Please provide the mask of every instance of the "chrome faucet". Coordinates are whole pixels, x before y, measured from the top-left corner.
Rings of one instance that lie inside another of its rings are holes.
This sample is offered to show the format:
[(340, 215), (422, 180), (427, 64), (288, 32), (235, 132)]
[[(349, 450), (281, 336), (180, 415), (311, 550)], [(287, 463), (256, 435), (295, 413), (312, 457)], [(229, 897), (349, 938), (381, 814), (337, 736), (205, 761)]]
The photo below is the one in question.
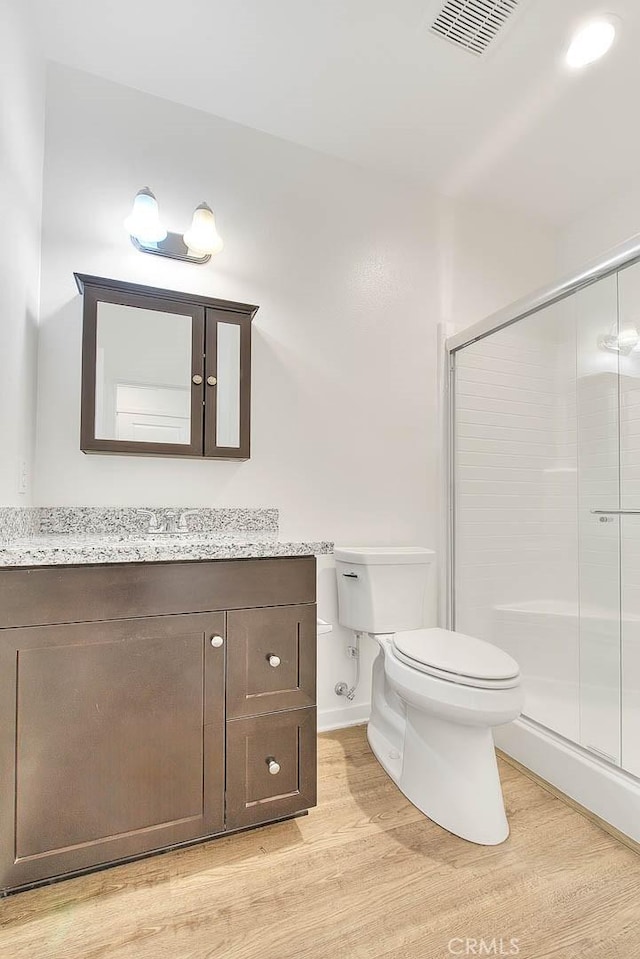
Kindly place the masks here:
[(187, 517), (191, 515), (197, 514), (198, 510), (192, 509), (181, 511), (173, 509), (166, 510), (163, 518), (159, 520), (156, 511), (144, 509), (137, 509), (138, 514), (148, 516), (148, 525), (145, 531), (148, 534), (170, 534), (187, 533), (190, 531), (187, 521)]
[(148, 509), (137, 509), (136, 511), (139, 515), (148, 517), (148, 522), (146, 530), (143, 531), (148, 534), (161, 532), (162, 530), (156, 512)]
[(190, 532), (189, 526), (186, 520), (188, 516), (195, 515), (199, 513), (199, 509), (188, 509), (180, 512), (177, 525), (177, 532)]
[(198, 510), (192, 509), (188, 509), (180, 512), (172, 509), (166, 511), (164, 527), (163, 531), (170, 534), (183, 533), (188, 533), (190, 530), (186, 520), (187, 517), (198, 513)]

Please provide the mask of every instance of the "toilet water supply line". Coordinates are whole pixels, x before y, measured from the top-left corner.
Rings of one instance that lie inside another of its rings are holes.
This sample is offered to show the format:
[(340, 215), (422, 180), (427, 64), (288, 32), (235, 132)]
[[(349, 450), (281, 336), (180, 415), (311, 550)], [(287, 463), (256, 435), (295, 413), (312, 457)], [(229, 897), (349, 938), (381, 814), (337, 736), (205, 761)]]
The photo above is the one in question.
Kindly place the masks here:
[(360, 681), (360, 632), (355, 632), (355, 644), (347, 644), (347, 655), (351, 658), (355, 660), (355, 678), (354, 683), (350, 688), (346, 682), (339, 682), (335, 685), (334, 689), (337, 696), (345, 696), (349, 701), (353, 700)]

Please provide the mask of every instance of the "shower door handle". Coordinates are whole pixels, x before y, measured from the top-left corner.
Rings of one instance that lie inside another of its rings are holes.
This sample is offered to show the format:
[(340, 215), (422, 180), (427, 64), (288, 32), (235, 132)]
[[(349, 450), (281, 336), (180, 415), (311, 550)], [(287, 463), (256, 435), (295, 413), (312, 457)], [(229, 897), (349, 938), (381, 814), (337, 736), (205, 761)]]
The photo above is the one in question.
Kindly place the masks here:
[(610, 509), (606, 510), (598, 509), (591, 509), (590, 512), (597, 515), (640, 515), (640, 509)]

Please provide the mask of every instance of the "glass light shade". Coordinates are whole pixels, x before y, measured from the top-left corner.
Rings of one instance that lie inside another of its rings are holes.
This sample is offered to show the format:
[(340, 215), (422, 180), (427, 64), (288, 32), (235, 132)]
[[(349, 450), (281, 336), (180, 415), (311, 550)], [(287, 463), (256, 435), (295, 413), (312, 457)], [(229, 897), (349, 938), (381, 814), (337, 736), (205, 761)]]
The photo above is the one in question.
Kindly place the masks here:
[(595, 61), (607, 53), (614, 41), (616, 30), (614, 23), (607, 19), (600, 18), (589, 21), (577, 31), (572, 40), (566, 55), (566, 63), (570, 68), (578, 69)]
[(190, 229), (183, 236), (184, 241), (190, 252), (197, 255), (216, 254), (223, 249), (223, 241), (217, 231), (213, 212), (205, 202), (195, 209)]
[(141, 243), (156, 243), (166, 239), (167, 233), (160, 220), (158, 204), (155, 196), (147, 187), (136, 193), (131, 213), (124, 223), (126, 231)]

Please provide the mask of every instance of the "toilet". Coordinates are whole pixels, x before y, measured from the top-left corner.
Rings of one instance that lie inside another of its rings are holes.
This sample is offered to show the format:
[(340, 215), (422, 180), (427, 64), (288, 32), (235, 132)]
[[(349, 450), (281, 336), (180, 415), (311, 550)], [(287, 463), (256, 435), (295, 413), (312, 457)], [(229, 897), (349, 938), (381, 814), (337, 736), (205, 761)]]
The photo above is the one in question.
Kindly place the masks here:
[(436, 620), (435, 588), (435, 552), (421, 547), (337, 547), (335, 551), (340, 624), (359, 634), (368, 633), (381, 647), (373, 667), (371, 716), (367, 729), (368, 741), (378, 761), (407, 798), (430, 819), (452, 833), (468, 841), (484, 845), (497, 845), (509, 835), (491, 727), (514, 721), (522, 711), (523, 694), (518, 663), (503, 650), (478, 638), (439, 628), (423, 626)]

